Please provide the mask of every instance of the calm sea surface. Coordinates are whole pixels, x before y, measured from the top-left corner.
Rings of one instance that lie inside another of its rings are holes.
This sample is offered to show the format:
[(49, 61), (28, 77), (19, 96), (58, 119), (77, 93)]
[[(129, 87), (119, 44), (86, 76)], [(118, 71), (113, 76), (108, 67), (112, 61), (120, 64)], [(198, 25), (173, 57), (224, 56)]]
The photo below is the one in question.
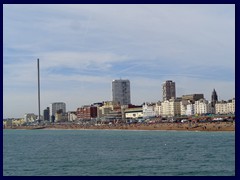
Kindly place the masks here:
[(235, 132), (192, 132), (170, 131), (146, 131), (90, 130), (3, 130), (3, 176), (9, 176), (13, 175), (20, 176), (32, 176), (36, 175), (45, 176), (55, 175), (66, 176), (165, 176), (231, 176), (235, 175)]

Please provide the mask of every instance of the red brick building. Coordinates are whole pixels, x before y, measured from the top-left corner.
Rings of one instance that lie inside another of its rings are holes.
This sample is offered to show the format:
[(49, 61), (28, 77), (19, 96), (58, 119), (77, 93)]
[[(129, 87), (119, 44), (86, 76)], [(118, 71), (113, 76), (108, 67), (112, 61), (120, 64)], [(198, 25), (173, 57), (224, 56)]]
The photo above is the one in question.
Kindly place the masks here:
[(87, 119), (96, 118), (97, 116), (97, 107), (93, 106), (83, 106), (79, 108), (78, 107), (76, 112), (77, 114), (77, 118), (80, 119)]

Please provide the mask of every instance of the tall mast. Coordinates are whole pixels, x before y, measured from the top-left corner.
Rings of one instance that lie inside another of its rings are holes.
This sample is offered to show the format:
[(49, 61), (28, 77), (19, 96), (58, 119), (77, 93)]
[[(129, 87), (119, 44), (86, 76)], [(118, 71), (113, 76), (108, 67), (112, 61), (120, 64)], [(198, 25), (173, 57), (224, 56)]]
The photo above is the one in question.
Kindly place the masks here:
[(39, 65), (39, 59), (37, 59), (37, 63), (38, 75), (38, 120), (40, 120), (40, 78)]

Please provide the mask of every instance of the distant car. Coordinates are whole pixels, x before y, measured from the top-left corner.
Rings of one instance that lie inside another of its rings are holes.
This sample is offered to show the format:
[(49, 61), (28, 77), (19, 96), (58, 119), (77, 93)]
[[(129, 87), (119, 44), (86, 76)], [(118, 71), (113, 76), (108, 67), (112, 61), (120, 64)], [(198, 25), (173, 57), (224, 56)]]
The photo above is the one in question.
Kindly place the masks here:
[(223, 121), (223, 118), (215, 118), (211, 121)]
[(161, 120), (161, 122), (166, 123), (168, 123), (170, 121), (166, 119), (165, 120)]
[(168, 121), (172, 123), (177, 121), (173, 119), (169, 119)]
[(182, 119), (181, 122), (182, 123), (188, 122), (188, 120), (186, 119)]

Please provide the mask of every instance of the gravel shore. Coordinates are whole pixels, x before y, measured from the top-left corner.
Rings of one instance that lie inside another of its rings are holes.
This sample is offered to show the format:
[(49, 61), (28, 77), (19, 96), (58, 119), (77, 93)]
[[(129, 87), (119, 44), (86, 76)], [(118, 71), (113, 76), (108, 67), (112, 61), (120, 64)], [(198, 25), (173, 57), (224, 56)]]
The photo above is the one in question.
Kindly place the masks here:
[[(167, 130), (188, 131), (235, 131), (235, 122), (212, 122), (208, 123), (191, 123), (193, 124), (185, 123), (166, 123), (146, 124), (139, 124), (141, 123), (133, 124), (121, 124), (101, 125), (84, 125), (72, 124), (64, 125), (58, 124), (43, 126), (45, 127), (39, 126), (20, 126), (12, 128), (13, 129), (53, 129), (66, 129), (70, 130), (93, 129), (93, 130), (97, 129), (114, 130), (114, 129), (119, 130)], [(10, 128), (4, 128), (7, 129), (12, 129)]]

